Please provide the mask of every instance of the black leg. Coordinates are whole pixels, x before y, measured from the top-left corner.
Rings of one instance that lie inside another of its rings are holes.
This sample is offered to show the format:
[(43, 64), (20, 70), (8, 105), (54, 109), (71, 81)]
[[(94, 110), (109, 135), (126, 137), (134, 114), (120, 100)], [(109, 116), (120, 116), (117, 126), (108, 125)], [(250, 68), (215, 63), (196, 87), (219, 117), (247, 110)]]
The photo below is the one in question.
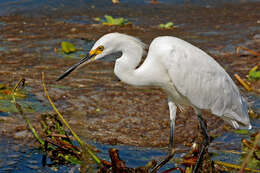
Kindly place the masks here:
[(175, 126), (174, 128), (174, 122), (173, 121), (175, 120), (170, 120), (170, 130), (169, 145), (169, 153), (171, 153), (173, 146), (173, 136), (174, 138), (173, 134), (174, 136), (174, 130)]
[(198, 157), (198, 159), (193, 170), (193, 173), (197, 173), (199, 167), (202, 160), (203, 155), (207, 146), (209, 145), (210, 139), (207, 133), (207, 130), (206, 125), (200, 113), (197, 113), (198, 118), (200, 123), (201, 131), (202, 129), (203, 139), (203, 145)]
[(168, 162), (169, 162), (169, 161), (174, 155), (173, 141), (174, 127), (174, 120), (171, 120), (170, 123), (170, 136), (169, 143), (170, 141), (169, 147), (169, 151), (167, 157), (163, 160), (159, 162), (156, 166), (156, 167), (151, 170), (151, 173), (155, 173), (164, 165)]

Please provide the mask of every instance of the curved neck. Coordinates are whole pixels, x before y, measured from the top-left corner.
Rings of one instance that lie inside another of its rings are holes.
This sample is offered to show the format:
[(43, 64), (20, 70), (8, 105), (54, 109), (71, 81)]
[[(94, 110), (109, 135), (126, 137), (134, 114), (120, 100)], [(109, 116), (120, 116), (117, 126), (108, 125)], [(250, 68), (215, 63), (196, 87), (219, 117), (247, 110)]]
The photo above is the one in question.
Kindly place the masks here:
[(140, 72), (140, 66), (137, 70), (136, 68), (139, 64), (141, 60), (143, 53), (143, 48), (134, 44), (132, 44), (126, 43), (128, 44), (127, 48), (122, 47), (121, 52), (122, 50), (122, 56), (118, 59), (116, 61), (115, 65), (114, 72), (120, 80), (128, 84), (138, 86), (144, 86), (149, 85), (145, 74)]

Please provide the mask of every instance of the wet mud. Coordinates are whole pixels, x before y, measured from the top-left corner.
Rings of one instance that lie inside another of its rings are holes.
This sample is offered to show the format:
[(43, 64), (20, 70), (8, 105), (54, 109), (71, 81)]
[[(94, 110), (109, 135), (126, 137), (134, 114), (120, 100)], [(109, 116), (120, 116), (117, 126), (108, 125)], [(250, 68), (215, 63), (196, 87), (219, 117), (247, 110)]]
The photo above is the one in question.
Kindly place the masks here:
[[(162, 4), (155, 6), (143, 6), (139, 9), (117, 6), (105, 9), (89, 8), (85, 11), (50, 14), (36, 17), (32, 16), (13, 15), (0, 17), (1, 24), (0, 47), (0, 82), (14, 85), (21, 78), (26, 78), (26, 86), (30, 87), (32, 92), (43, 104), (48, 105), (47, 99), (45, 98), (41, 84), (41, 72), (45, 72), (45, 78), (49, 92), (57, 107), (68, 121), (72, 128), (85, 140), (92, 140), (104, 143), (156, 147), (168, 147), (169, 131), (169, 114), (167, 102), (167, 95), (160, 88), (138, 88), (127, 85), (119, 81), (113, 73), (114, 62), (98, 61), (78, 70), (61, 82), (56, 82), (57, 77), (63, 73), (66, 69), (78, 61), (80, 57), (74, 58), (59, 58), (59, 53), (55, 50), (61, 46), (59, 40), (72, 40), (81, 41), (80, 48), (85, 44), (90, 46), (85, 48), (86, 54), (94, 42), (103, 34), (111, 32), (122, 32), (138, 37), (148, 45), (153, 38), (162, 35), (170, 35), (182, 38), (200, 47), (210, 53), (228, 72), (232, 76), (236, 73), (245, 78), (249, 70), (259, 62), (260, 58), (249, 54), (236, 55), (234, 48), (238, 45), (244, 45), (259, 52), (260, 40), (254, 37), (260, 33), (259, 15), (260, 8), (259, 3), (247, 3), (240, 5), (227, 5), (213, 8), (199, 7), (175, 7)], [(196, 139), (200, 131), (198, 121), (192, 109), (188, 108), (182, 112), (178, 110), (176, 120), (175, 143), (190, 146)], [(8, 117), (4, 116), (0, 118), (1, 125), (0, 134), (28, 140), (33, 139), (21, 117), (14, 113), (9, 113)], [(105, 14), (124, 16), (128, 16), (133, 19), (133, 25), (125, 27), (110, 26), (104, 26), (100, 24), (93, 24), (92, 18), (101, 17)], [(218, 136), (229, 130), (230, 126), (217, 117), (206, 111), (202, 111), (207, 123), (209, 134), (213, 136)], [(172, 20), (178, 27), (174, 29), (165, 30), (159, 29), (156, 25)], [(34, 124), (36, 128), (40, 129), (39, 120), (41, 113), (36, 112), (28, 115)], [(69, 22), (65, 20), (80, 15), (88, 16), (88, 20), (92, 22)], [(245, 96), (245, 91), (240, 87)], [(60, 20), (61, 16), (64, 20)]]

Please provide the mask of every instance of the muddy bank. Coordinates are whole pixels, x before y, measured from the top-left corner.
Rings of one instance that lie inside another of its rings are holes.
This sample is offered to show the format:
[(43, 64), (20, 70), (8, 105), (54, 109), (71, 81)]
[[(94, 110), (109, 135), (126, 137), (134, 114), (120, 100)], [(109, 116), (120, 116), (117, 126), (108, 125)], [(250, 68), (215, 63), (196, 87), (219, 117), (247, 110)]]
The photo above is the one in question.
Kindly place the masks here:
[[(169, 6), (162, 5), (150, 7), (144, 6), (137, 10), (117, 6), (102, 10), (91, 9), (83, 13), (90, 17), (102, 16), (106, 13), (115, 14), (122, 16), (129, 14), (133, 18), (141, 18), (131, 27), (109, 27), (97, 24), (89, 24), (69, 22), (65, 21), (78, 13), (76, 12), (62, 13), (64, 20), (59, 20), (62, 14), (51, 16), (38, 17), (18, 16), (10, 16), (0, 17), (0, 21), (4, 23), (0, 26), (1, 34), (0, 67), (1, 83), (9, 83), (13, 85), (22, 77), (26, 79), (26, 86), (31, 87), (30, 91), (44, 104), (48, 104), (41, 86), (41, 72), (45, 72), (46, 80), (50, 94), (56, 105), (78, 134), (87, 140), (93, 140), (113, 144), (122, 144), (142, 146), (167, 146), (169, 135), (169, 114), (167, 102), (167, 96), (162, 90), (155, 88), (135, 88), (118, 81), (113, 72), (113, 62), (100, 61), (78, 70), (72, 74), (65, 80), (58, 83), (54, 80), (69, 67), (79, 60), (74, 58), (56, 58), (61, 55), (54, 49), (60, 47), (60, 40), (75, 40), (87, 45), (85, 53), (97, 38), (106, 33), (113, 32), (121, 32), (136, 36), (149, 45), (153, 37), (161, 35), (174, 35), (189, 41), (206, 50), (216, 53), (215, 57), (231, 75), (238, 72), (244, 78), (249, 70), (259, 61), (259, 57), (248, 55), (240, 56), (233, 54), (234, 50), (228, 52), (227, 45), (245, 44), (259, 52), (259, 42), (250, 40), (260, 32), (257, 23), (260, 16), (260, 6), (255, 3), (239, 5), (227, 5), (223, 7), (210, 8), (188, 7), (179, 9)], [(196, 139), (199, 132), (197, 118), (191, 108), (182, 112), (178, 111), (176, 121), (175, 140), (177, 144), (189, 145)], [(30, 140), (32, 136), (27, 132), (23, 121), (20, 116), (10, 112), (8, 117), (0, 118), (1, 124), (0, 130), (2, 134), (19, 138), (24, 135)], [(207, 112), (203, 112), (208, 125), (210, 135), (216, 136), (221, 134), (230, 127), (223, 121)], [(161, 30), (156, 27), (158, 23), (165, 22), (173, 19), (179, 27), (168, 30)], [(38, 121), (41, 113), (29, 113), (29, 118), (33, 120), (35, 127), (39, 129)], [(206, 31), (217, 31), (214, 35)], [(161, 14), (154, 18), (154, 13)]]

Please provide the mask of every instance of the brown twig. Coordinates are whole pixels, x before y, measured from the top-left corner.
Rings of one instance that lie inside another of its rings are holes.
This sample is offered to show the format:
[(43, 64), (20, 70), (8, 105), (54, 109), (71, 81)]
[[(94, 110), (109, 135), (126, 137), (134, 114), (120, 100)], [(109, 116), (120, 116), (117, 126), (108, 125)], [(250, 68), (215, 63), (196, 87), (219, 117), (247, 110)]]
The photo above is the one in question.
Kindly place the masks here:
[(182, 173), (185, 173), (185, 170), (183, 168), (177, 167), (176, 168), (172, 168), (165, 171), (162, 173), (169, 173), (173, 171), (178, 170)]
[(55, 141), (55, 142), (51, 140), (47, 139), (46, 138), (45, 142), (49, 143), (57, 147), (61, 150), (66, 151), (64, 152), (69, 153), (75, 156), (79, 159), (81, 158), (80, 154), (78, 153), (77, 153), (70, 148), (69, 148), (66, 146), (65, 146), (59, 142)]
[(234, 74), (234, 76), (245, 89), (250, 92), (251, 90), (252, 92), (252, 88), (241, 78), (238, 74)]
[(249, 160), (252, 156), (256, 149), (256, 147), (258, 144), (260, 140), (260, 133), (258, 133), (258, 134), (255, 138), (254, 144), (252, 149), (251, 150), (248, 154), (246, 158), (243, 162), (240, 170), (239, 173), (244, 173), (244, 171), (246, 168), (247, 164)]
[(260, 56), (260, 53), (254, 51), (248, 48), (239, 46), (239, 47), (236, 48), (236, 54), (238, 55), (240, 51), (240, 50), (244, 50), (248, 52), (253, 55), (258, 56)]

